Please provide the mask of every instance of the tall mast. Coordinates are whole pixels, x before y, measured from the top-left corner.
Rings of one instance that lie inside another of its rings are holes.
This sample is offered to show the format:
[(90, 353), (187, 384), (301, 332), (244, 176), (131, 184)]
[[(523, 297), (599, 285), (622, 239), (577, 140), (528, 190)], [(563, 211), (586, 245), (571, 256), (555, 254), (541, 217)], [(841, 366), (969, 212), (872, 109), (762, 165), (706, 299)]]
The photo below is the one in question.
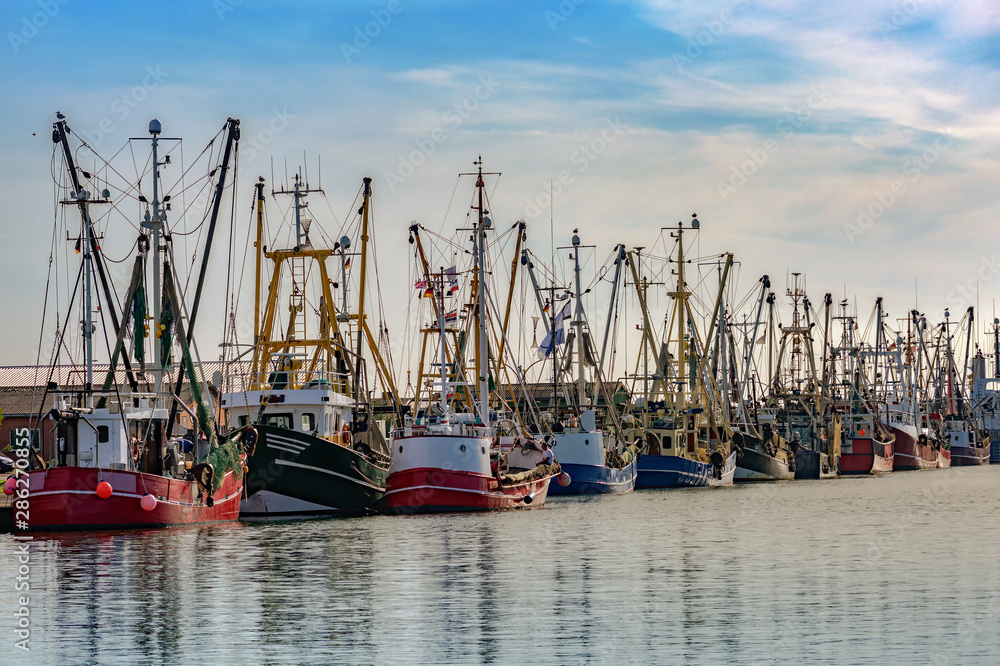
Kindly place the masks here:
[[(90, 241), (90, 225), (85, 223), (83, 227), (84, 276), (85, 284), (84, 299), (83, 336), (85, 345), (87, 407), (91, 409), (94, 407), (93, 385), (93, 334), (94, 330), (92, 298), (92, 251)], [(85, 202), (81, 205), (86, 207), (86, 202), (90, 195), (85, 191), (77, 191), (76, 196)]]
[(257, 184), (255, 185), (257, 214), (256, 224), (255, 263), (255, 294), (254, 327), (254, 358), (252, 367), (256, 370), (258, 363), (261, 329), (260, 308), (262, 284), (263, 233), (264, 199), (264, 189), (265, 181), (263, 177), (259, 177)]
[[(109, 312), (116, 336), (120, 335), (120, 323), (117, 313), (117, 307), (112, 295), (89, 211), (89, 204), (94, 203), (109, 203), (106, 198), (111, 195), (106, 190), (102, 193), (105, 197), (103, 201), (79, 196), (83, 190), (68, 140), (69, 128), (62, 114), (57, 114), (58, 121), (53, 125), (53, 142), (61, 145), (75, 196), (75, 200), (62, 202), (68, 204), (74, 204), (79, 207), (82, 223), (86, 230), (86, 238), (89, 242), (90, 260), (100, 282), (104, 296), (104, 306), (101, 311)], [(132, 371), (128, 355), (123, 355), (123, 361), (128, 382), (132, 390), (137, 390), (138, 384)]]
[[(357, 339), (356, 343), (357, 359), (355, 366), (355, 401), (359, 398), (363, 335), (365, 318), (366, 284), (367, 253), (371, 192), (371, 178), (365, 177), (363, 181), (363, 196), (361, 242), (361, 271), (359, 287), (357, 323)], [(346, 280), (343, 286), (346, 295)]]
[(484, 211), (484, 185), (482, 167), (482, 161), (481, 157), (475, 162), (478, 168), (477, 183), (478, 207), (477, 205), (478, 221), (475, 232), (475, 246), (477, 262), (478, 282), (476, 295), (477, 301), (477, 307), (478, 347), (477, 351), (476, 366), (479, 382), (480, 418), (484, 426), (489, 426), (488, 345), (486, 330), (485, 288), (486, 290), (485, 251), (486, 229), (490, 221)]
[(576, 328), (577, 347), (578, 357), (577, 361), (578, 405), (582, 411), (585, 399), (585, 379), (584, 375), (585, 359), (585, 350), (583, 324), (583, 315), (580, 266), (579, 257), (580, 244), (581, 240), (575, 229), (572, 241), (574, 249), (574, 262), (576, 297), (576, 316), (573, 324)]
[[(612, 320), (616, 306), (617, 292), (621, 274), (622, 267), (625, 257), (624, 245), (620, 244), (616, 246), (615, 272), (612, 284), (612, 290), (601, 353), (598, 368), (598, 373), (603, 373), (604, 365)], [(594, 398), (595, 405), (597, 401), (597, 388), (595, 383)]]
[(683, 409), (685, 402), (685, 391), (687, 367), (686, 356), (687, 352), (686, 345), (686, 290), (684, 270), (683, 225), (678, 222), (677, 233), (678, 256), (677, 287), (675, 295), (678, 300), (677, 311), (678, 360), (677, 398), (676, 409)]
[(438, 283), (438, 296), (440, 303), (438, 310), (439, 344), (439, 365), (441, 386), (440, 403), (442, 411), (442, 416), (446, 415), (448, 406), (447, 397), (447, 364), (445, 322), (444, 297), (444, 269), (442, 268)]
[[(158, 170), (161, 165), (168, 163), (168, 159), (161, 163), (158, 159), (158, 137), (161, 132), (161, 124), (156, 118), (149, 122), (149, 132), (152, 136), (152, 159), (153, 163), (152, 178), (152, 218), (147, 210), (145, 225), (151, 230), (151, 253), (153, 284), (153, 321), (159, 324), (161, 313), (161, 258), (160, 233), (165, 220), (165, 212), (160, 210), (159, 193), (159, 179)], [(154, 361), (155, 392), (160, 393), (162, 378), (162, 370), (161, 345), (153, 343)]]

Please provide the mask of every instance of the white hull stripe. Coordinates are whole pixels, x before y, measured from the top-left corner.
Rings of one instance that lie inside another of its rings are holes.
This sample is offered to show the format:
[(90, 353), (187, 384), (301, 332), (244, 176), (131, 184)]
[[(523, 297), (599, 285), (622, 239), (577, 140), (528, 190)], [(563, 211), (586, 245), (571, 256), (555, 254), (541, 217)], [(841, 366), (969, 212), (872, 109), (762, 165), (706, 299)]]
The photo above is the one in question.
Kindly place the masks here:
[[(96, 495), (95, 491), (85, 490), (54, 490), (31, 493), (28, 498), (50, 495), (67, 495), (71, 494), (78, 495)], [(169, 504), (170, 505), (192, 507), (200, 507), (206, 505), (166, 500), (157, 499), (157, 503)], [(114, 492), (113, 497), (126, 497), (140, 499), (145, 495), (121, 492)], [(243, 492), (239, 492), (216, 501), (216, 503), (229, 501), (229, 500), (240, 496)]]
[(407, 492), (426, 489), (443, 491), (460, 492), (485, 496), (503, 499), (514, 499), (519, 502), (523, 500), (517, 499), (513, 496), (487, 491), (449, 487), (425, 485), (413, 486), (387, 491), (386, 495), (402, 492)]
[(268, 448), (282, 451), (290, 453), (297, 455), (302, 453), (303, 449), (298, 449), (284, 446), (269, 442), (268, 443)]
[(912, 459), (917, 460), (931, 464), (935, 464), (937, 460), (928, 460), (921, 457), (903, 453), (901, 452), (894, 452), (894, 456), (899, 457)]
[(333, 471), (317, 467), (280, 459), (274, 459), (277, 464), (305, 469), (341, 478), (363, 486), (371, 488), (378, 491), (384, 491), (384, 487), (379, 486)]
[(286, 436), (271, 434), (267, 435), (269, 441), (274, 440), (286, 445), (306, 449), (310, 443), (303, 443), (302, 441)]

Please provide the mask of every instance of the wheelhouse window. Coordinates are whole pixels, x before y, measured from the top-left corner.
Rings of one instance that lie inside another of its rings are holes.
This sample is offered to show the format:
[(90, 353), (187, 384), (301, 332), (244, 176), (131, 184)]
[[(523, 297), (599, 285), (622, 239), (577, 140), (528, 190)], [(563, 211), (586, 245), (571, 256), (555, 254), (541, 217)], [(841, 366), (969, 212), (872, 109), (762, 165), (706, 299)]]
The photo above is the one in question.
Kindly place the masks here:
[(312, 432), (314, 429), (315, 418), (313, 413), (303, 413), (301, 416), (301, 421), (302, 431), (307, 432)]
[(265, 415), (264, 422), (267, 425), (279, 428), (288, 429), (292, 429), (292, 414), (269, 414)]

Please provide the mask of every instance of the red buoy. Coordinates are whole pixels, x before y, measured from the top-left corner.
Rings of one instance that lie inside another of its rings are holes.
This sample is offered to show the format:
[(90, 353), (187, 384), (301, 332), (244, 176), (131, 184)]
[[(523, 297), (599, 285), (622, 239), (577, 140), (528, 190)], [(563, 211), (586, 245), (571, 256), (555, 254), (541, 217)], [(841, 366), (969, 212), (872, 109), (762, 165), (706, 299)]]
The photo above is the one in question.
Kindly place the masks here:
[(113, 491), (112, 487), (107, 481), (102, 481), (97, 485), (96, 492), (99, 498), (103, 499), (107, 499), (112, 495)]
[(156, 497), (151, 494), (145, 494), (140, 500), (140, 505), (143, 510), (148, 511), (152, 511), (156, 507), (157, 503)]
[(15, 494), (16, 478), (14, 477), (9, 477), (3, 485), (3, 493), (8, 496)]

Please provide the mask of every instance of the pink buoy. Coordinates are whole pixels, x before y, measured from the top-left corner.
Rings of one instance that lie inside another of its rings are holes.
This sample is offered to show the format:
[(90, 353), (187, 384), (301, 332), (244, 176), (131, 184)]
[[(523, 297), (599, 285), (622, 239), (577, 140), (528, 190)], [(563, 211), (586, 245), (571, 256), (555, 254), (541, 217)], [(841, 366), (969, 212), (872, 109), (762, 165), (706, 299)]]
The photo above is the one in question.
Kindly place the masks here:
[(99, 498), (103, 499), (107, 499), (112, 495), (113, 491), (112, 487), (107, 481), (102, 481), (97, 485), (96, 492)]
[(4, 482), (3, 489), (4, 494), (9, 496), (14, 494), (16, 486), (16, 481), (15, 477), (10, 477)]
[(569, 474), (563, 471), (558, 477), (558, 483), (564, 487), (568, 486), (571, 482), (571, 478)]
[(151, 494), (145, 494), (140, 500), (140, 505), (143, 510), (148, 511), (152, 511), (156, 507), (157, 503), (156, 497)]

